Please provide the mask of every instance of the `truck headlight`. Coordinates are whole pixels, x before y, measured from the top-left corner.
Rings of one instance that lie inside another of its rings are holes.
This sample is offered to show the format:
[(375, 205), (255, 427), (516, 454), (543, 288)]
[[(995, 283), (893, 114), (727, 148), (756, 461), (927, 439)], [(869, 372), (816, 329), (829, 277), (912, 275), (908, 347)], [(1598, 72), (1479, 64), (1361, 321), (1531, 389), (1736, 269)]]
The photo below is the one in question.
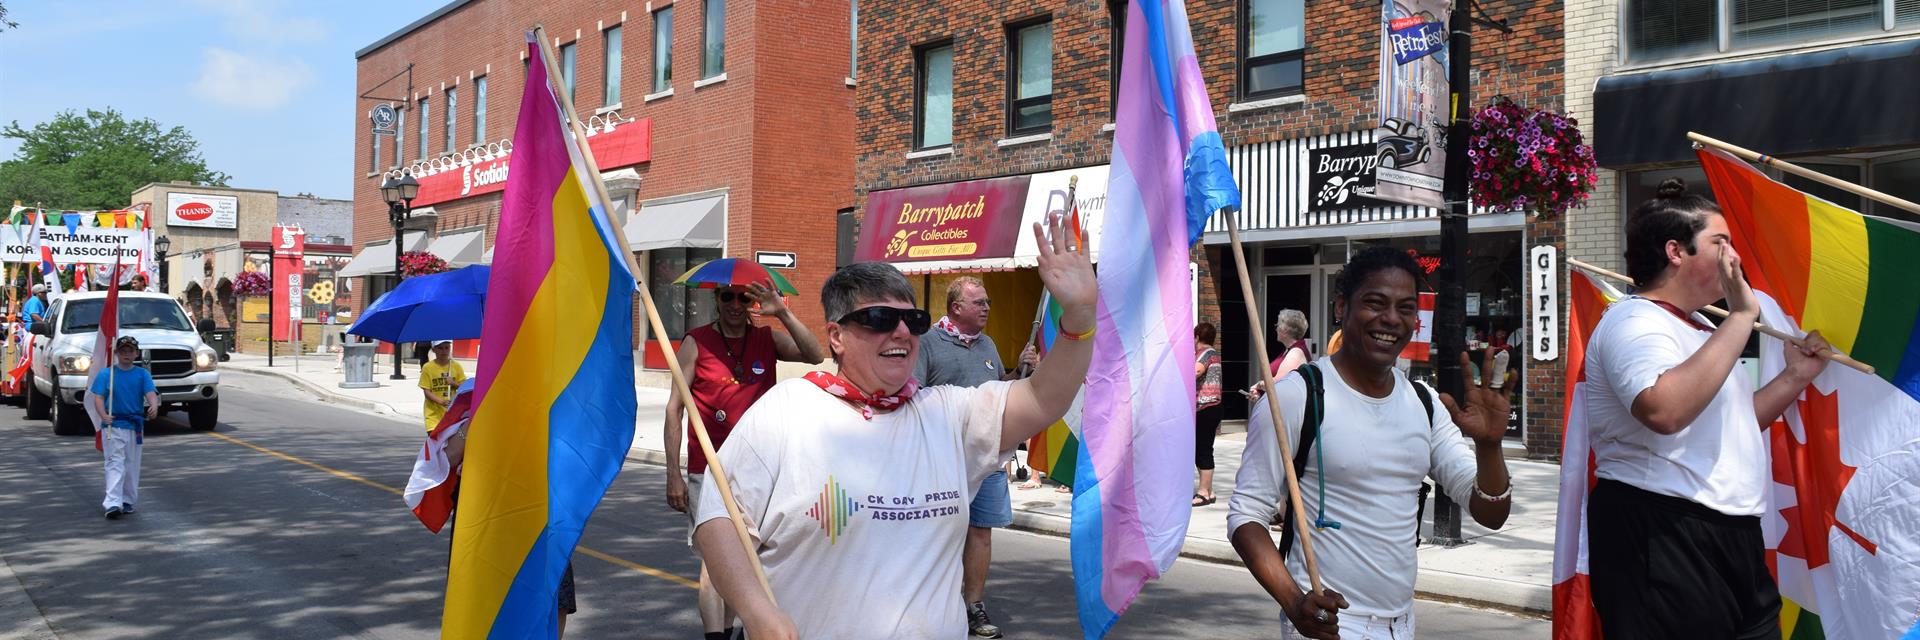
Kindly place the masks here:
[(91, 365), (90, 355), (66, 355), (58, 357), (58, 373), (64, 375), (83, 375), (89, 372)]
[(209, 348), (203, 346), (195, 350), (194, 361), (196, 371), (203, 372), (214, 371), (217, 363), (217, 357), (216, 352)]

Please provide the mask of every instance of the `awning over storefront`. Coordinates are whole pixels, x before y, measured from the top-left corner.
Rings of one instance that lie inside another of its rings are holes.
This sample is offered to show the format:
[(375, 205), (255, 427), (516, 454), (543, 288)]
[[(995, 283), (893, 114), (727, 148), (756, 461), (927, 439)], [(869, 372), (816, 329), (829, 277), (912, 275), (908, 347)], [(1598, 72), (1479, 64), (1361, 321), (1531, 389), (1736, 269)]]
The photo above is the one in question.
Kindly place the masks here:
[(1913, 105), (1920, 104), (1920, 82), (1916, 82), (1915, 70), (1920, 68), (1920, 39), (1645, 73), (1601, 78), (1594, 93), (1594, 148), (1600, 166), (1619, 167), (1690, 161), (1695, 157), (1685, 133), (1694, 131), (1770, 155), (1866, 150), (1920, 144), (1920, 127), (1914, 126)]
[(855, 259), (887, 261), (908, 274), (1004, 271), (1037, 266), (1038, 249), (1031, 232), (1032, 224), (1046, 220), (1047, 212), (1068, 210), (1066, 198), (1071, 178), (1080, 178), (1075, 196), (1095, 261), (1106, 199), (1107, 165), (1046, 173), (873, 192), (870, 196)]
[(726, 217), (725, 209), (726, 194), (722, 192), (689, 198), (642, 203), (640, 209), (629, 217), (624, 232), (630, 251), (643, 251), (667, 248), (720, 248), (724, 246)]
[[(391, 274), (395, 272), (395, 258), (390, 239), (370, 243), (364, 248), (338, 273), (336, 277), (355, 277)], [(424, 231), (411, 231), (404, 234), (403, 251), (419, 251), (426, 243), (426, 235)]]
[(483, 254), (482, 247), (484, 243), (485, 227), (474, 227), (442, 234), (429, 245), (428, 252), (448, 262), (450, 266), (457, 268), (477, 264), (485, 264), (490, 263)]

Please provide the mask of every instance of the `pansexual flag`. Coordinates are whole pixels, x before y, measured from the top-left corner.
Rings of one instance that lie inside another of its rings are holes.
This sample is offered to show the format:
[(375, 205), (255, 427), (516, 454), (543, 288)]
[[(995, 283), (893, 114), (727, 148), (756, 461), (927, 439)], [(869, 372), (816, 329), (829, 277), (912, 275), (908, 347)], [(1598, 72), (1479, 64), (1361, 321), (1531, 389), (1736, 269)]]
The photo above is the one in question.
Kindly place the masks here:
[(1728, 223), (1753, 288), (1770, 293), (1784, 312), (1808, 330), (1818, 330), (1836, 349), (1874, 367), (1878, 375), (1920, 401), (1920, 280), (1912, 267), (1920, 256), (1920, 224), (1858, 214), (1773, 180), (1724, 151), (1706, 147), (1697, 153)]
[(560, 579), (587, 520), (619, 470), (632, 441), (636, 412), (633, 382), (631, 298), (635, 284), (618, 231), (588, 180), (596, 180), (562, 118), (538, 44), (529, 32), (526, 45), (532, 58), (517, 120), (482, 331), (482, 343), (447, 588), (442, 635), (449, 638), (553, 638), (557, 630), (556, 596)]
[(1194, 49), (1182, 0), (1140, 0), (1129, 4), (1107, 203), (1099, 254), (1097, 332), (1086, 388), (1079, 464), (1076, 471), (1070, 546), (1080, 623), (1086, 638), (1103, 638), (1145, 584), (1172, 566), (1182, 545), (1191, 511), (1191, 475), (1194, 438), (1193, 318), (1188, 285), (1189, 250), (1214, 212), (1239, 203)]

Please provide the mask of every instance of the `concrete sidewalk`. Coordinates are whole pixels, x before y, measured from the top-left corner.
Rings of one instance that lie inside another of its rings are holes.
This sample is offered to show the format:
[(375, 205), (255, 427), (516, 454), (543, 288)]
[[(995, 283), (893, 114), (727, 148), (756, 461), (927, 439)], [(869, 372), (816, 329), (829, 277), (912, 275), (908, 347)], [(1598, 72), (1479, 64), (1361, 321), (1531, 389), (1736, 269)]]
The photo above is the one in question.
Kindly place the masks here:
[[(1558, 465), (1520, 460), (1516, 451), (1507, 451), (1513, 483), (1513, 510), (1505, 526), (1498, 532), (1479, 527), (1467, 517), (1461, 534), (1469, 543), (1452, 549), (1423, 544), (1419, 551), (1420, 570), (1415, 586), (1422, 595), (1538, 614), (1551, 614), (1551, 572), (1558, 493)], [(383, 386), (369, 389), (340, 389), (343, 378), (331, 356), (279, 357), (270, 369), (264, 357), (235, 353), (223, 369), (278, 377), (327, 402), (404, 418), (421, 419), (423, 399), (418, 388), (418, 366), (410, 361), (403, 367), (407, 380), (389, 380), (391, 361), (384, 358), (376, 365), (374, 379)], [(1217, 504), (1194, 509), (1182, 554), (1192, 558), (1232, 564), (1240, 562), (1227, 539), (1226, 516), (1244, 444), (1244, 434), (1230, 433), (1217, 439), (1215, 446)], [(629, 460), (658, 465), (665, 461), (662, 427), (667, 394), (665, 378), (659, 372), (636, 371), (638, 414)], [(1072, 499), (1050, 483), (1035, 489), (1012, 488), (1016, 528), (1063, 536), (1068, 535)], [(476, 369), (471, 361), (461, 362), (470, 373)], [(1430, 501), (1426, 512), (1430, 524), (1433, 508)]]

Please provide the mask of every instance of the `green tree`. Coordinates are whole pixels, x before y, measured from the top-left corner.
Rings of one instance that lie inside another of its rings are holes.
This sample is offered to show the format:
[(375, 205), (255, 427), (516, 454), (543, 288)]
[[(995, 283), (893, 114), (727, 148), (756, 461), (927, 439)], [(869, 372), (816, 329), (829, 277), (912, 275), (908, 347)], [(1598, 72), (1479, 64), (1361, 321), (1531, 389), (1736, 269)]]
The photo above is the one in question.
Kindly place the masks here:
[(18, 24), (12, 21), (7, 18), (7, 9), (4, 4), (0, 4), (0, 32), (9, 29), (17, 29)]
[(112, 209), (126, 206), (133, 191), (147, 183), (183, 180), (225, 186), (230, 176), (208, 169), (196, 141), (182, 126), (166, 129), (152, 119), (129, 120), (112, 108), (102, 111), (88, 110), (82, 115), (70, 110), (59, 113), (53, 120), (25, 129), (15, 120), (0, 131), (0, 136), (21, 141), (14, 158), (0, 163), (0, 204), (17, 200), (26, 204), (69, 209)]

